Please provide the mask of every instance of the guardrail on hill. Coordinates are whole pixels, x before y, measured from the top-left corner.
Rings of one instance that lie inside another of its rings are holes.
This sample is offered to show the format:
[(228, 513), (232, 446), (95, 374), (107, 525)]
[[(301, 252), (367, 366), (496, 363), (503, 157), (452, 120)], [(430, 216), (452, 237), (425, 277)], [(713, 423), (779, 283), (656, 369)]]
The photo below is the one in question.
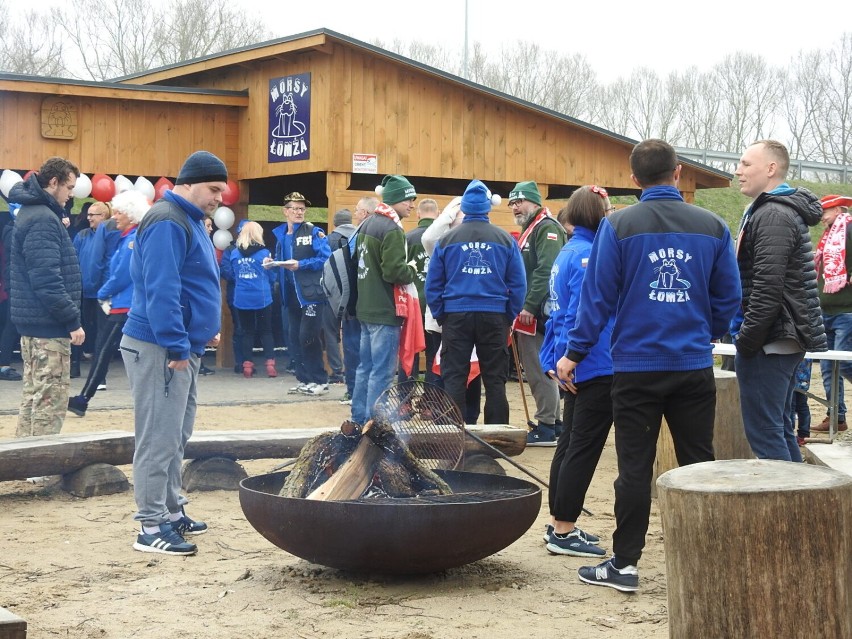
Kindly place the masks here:
[[(809, 171), (835, 174), (839, 175), (843, 183), (849, 183), (852, 176), (852, 166), (846, 165), (817, 162), (802, 160), (791, 158), (790, 165), (796, 177), (801, 178), (804, 171)], [(684, 147), (675, 147), (676, 152), (680, 155), (706, 164), (713, 161), (737, 164), (740, 158), (740, 154), (736, 153), (703, 149), (696, 149)]]

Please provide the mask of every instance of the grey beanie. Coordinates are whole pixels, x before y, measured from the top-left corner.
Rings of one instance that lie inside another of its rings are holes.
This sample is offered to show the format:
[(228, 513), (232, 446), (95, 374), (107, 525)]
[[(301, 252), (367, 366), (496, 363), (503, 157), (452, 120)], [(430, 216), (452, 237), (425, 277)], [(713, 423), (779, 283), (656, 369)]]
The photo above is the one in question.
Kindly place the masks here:
[(176, 185), (201, 183), (208, 182), (226, 182), (228, 179), (228, 173), (225, 164), (216, 156), (206, 151), (197, 151), (186, 159), (175, 182)]
[(340, 210), (335, 213), (333, 219), (333, 223), (335, 227), (344, 224), (352, 224), (352, 214), (349, 210), (344, 208)]

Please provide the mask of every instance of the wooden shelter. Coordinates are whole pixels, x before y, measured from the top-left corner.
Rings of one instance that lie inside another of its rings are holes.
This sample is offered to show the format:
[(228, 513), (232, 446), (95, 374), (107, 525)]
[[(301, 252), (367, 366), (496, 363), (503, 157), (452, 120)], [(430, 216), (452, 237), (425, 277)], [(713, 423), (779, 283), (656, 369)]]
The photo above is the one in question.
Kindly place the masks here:
[[(492, 212), (492, 221), (510, 230), (516, 229), (505, 198), (516, 182), (535, 179), (546, 203), (554, 213), (577, 186), (593, 183), (604, 186), (613, 194), (639, 193), (630, 179), (628, 158), (635, 141), (328, 30), (321, 29), (204, 57), (107, 82), (94, 82), (0, 74), (0, 168), (24, 172), (38, 167), (47, 156), (58, 155), (72, 159), (84, 173), (175, 178), (185, 157), (201, 148), (220, 156), (239, 185), (240, 199), (233, 207), (239, 219), (247, 216), (249, 204), (281, 205), (283, 194), (299, 190), (316, 206), (327, 206), (329, 222), (339, 208), (353, 209), (360, 197), (371, 195), (385, 173), (407, 175), (421, 198), (432, 197), (442, 206), (478, 177), (505, 200)], [(728, 187), (731, 175), (683, 158), (680, 188), (689, 201), (697, 188)], [(229, 340), (223, 340), (225, 357), (228, 361)], [(409, 217), (405, 225), (411, 229), (417, 221)]]
[[(26, 170), (37, 167), (46, 156), (57, 154), (73, 159), (84, 173), (94, 173), (175, 177), (185, 156), (201, 147), (221, 156), (240, 185), (241, 199), (235, 208), (239, 217), (246, 215), (246, 204), (280, 204), (283, 194), (297, 189), (318, 206), (328, 206), (330, 219), (336, 209), (353, 206), (361, 196), (370, 195), (385, 173), (403, 173), (413, 182), (420, 197), (433, 197), (442, 204), (461, 192), (471, 178), (479, 178), (504, 197), (516, 182), (535, 179), (546, 200), (566, 199), (577, 186), (595, 182), (616, 194), (637, 192), (629, 177), (628, 155), (635, 141), (413, 61), (335, 32), (320, 29), (141, 73), (105, 83), (0, 75), (0, 168)], [(70, 139), (44, 137), (42, 119), (47, 101), (59, 99), (77, 117), (76, 135)], [(685, 159), (680, 187), (689, 201), (697, 188), (727, 187), (730, 175)], [(493, 212), (494, 222), (511, 229), (513, 222), (505, 202)], [(307, 138), (282, 133), (289, 123), (297, 134), (304, 126)], [(272, 159), (269, 146), (282, 141), (282, 154)], [(291, 94), (290, 114), (283, 111), (285, 95)], [(554, 213), (560, 202), (550, 202)]]

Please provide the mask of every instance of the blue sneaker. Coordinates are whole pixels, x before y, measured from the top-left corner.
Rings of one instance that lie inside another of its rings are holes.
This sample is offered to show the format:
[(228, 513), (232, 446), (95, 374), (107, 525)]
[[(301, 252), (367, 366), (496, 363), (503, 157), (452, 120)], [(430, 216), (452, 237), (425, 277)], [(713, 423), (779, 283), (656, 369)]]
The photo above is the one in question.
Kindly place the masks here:
[(183, 536), (190, 535), (198, 535), (207, 532), (208, 526), (205, 522), (193, 520), (186, 515), (184, 510), (182, 508), (182, 516), (179, 520), (171, 522), (173, 529), (179, 534)]
[(565, 535), (557, 535), (555, 532), (551, 534), (548, 542), (546, 548), (551, 554), (557, 554), (584, 557), (600, 558), (606, 556), (606, 551), (598, 546), (589, 542), (581, 535), (579, 529), (575, 529)]
[[(600, 542), (600, 537), (582, 530), (577, 527), (574, 528), (588, 543), (598, 545)], [(543, 536), (544, 543), (548, 543), (550, 540), (550, 535), (554, 530), (554, 526), (548, 523), (545, 528), (545, 532)]]
[(160, 532), (152, 534), (147, 534), (141, 531), (133, 545), (134, 549), (142, 552), (159, 553), (170, 555), (194, 555), (197, 551), (197, 546), (186, 541), (181, 535), (176, 532), (168, 522), (160, 524)]
[(555, 447), (557, 443), (554, 429), (550, 427), (540, 425), (528, 431), (526, 446), (550, 447)]
[(588, 584), (605, 586), (613, 588), (622, 592), (634, 592), (638, 590), (638, 570), (636, 566), (630, 565), (620, 570), (615, 568), (612, 564), (612, 557), (596, 566), (587, 566), (581, 567), (578, 571), (578, 576), (580, 580)]

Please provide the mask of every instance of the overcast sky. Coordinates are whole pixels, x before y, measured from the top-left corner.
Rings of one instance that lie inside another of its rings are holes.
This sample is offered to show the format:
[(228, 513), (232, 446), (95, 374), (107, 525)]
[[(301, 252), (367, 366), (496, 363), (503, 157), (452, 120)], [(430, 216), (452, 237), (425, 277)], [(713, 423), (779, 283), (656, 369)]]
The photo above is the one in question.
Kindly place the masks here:
[[(800, 49), (829, 48), (837, 42), (844, 31), (852, 31), (852, 11), (848, 2), (833, 0), (763, 3), (744, 1), (727, 3), (665, 2), (654, 0), (605, 0), (574, 2), (563, 0), (469, 0), (469, 43), (476, 41), (494, 52), (522, 41), (536, 41), (542, 46), (564, 54), (583, 53), (605, 83), (622, 76), (629, 76), (634, 67), (647, 66), (662, 74), (695, 64), (703, 70), (722, 60), (726, 54), (739, 50), (760, 54), (783, 67)], [(277, 37), (324, 27), (368, 42), (377, 37), (390, 44), (395, 38), (434, 42), (463, 52), (465, 0), (427, 0), (421, 3), (402, 0), (321, 0), (275, 3), (264, 0), (233, 0), (252, 11), (264, 12), (268, 23)], [(781, 7), (796, 7), (796, 11), (782, 11)]]

